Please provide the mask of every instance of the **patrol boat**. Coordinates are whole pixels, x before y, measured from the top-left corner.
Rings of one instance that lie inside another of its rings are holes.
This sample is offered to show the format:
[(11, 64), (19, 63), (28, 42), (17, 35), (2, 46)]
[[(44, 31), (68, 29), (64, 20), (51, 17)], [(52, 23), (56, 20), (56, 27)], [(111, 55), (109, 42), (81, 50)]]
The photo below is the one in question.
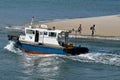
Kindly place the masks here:
[(69, 55), (76, 55), (88, 53), (89, 49), (88, 51), (88, 48), (85, 47), (75, 46), (67, 40), (69, 40), (69, 35), (70, 31), (62, 30), (58, 30), (54, 28), (52, 29), (50, 29), (46, 26), (48, 25), (41, 25), (41, 27), (34, 27), (30, 26), (25, 28), (25, 34), (23, 35), (16, 36), (12, 35), (8, 35), (8, 39), (11, 41), (15, 42), (14, 46), (17, 48), (18, 48), (24, 52), (34, 54), (54, 54)]

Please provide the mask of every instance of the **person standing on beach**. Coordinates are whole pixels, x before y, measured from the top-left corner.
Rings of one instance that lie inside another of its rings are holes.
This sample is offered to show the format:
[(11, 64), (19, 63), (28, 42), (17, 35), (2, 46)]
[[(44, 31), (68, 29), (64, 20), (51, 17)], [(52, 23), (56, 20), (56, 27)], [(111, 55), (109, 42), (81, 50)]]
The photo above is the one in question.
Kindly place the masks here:
[(78, 28), (78, 32), (81, 34), (82, 29), (81, 24), (80, 24)]
[(91, 32), (92, 31), (91, 35), (93, 36), (94, 34), (95, 29), (95, 25), (94, 25), (90, 27)]

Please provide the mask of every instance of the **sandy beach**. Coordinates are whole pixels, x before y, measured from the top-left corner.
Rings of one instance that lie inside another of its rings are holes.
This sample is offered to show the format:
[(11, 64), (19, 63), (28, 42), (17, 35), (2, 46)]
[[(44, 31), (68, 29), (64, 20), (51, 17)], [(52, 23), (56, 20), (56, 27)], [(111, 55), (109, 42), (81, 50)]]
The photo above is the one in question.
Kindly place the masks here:
[(95, 31), (94, 36), (106, 36), (110, 37), (112, 36), (116, 37), (120, 37), (120, 15), (112, 15), (108, 16), (104, 16), (96, 17), (83, 18), (67, 19), (52, 21), (50, 21), (42, 23), (37, 23), (34, 25), (41, 26), (39, 25), (44, 24), (48, 25), (49, 28), (53, 28), (51, 27), (55, 26), (57, 30), (58, 29), (67, 30), (71, 30), (73, 29), (77, 30), (80, 24), (81, 24), (82, 30), (80, 35), (91, 35), (91, 32), (90, 27), (94, 25), (95, 23)]

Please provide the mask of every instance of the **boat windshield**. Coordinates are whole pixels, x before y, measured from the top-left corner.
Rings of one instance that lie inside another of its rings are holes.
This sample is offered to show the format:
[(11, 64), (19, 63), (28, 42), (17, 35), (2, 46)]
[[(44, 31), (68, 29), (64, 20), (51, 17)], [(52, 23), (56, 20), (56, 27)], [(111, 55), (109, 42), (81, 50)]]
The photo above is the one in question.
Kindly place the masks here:
[(26, 32), (28, 34), (35, 34), (35, 32), (36, 31), (32, 30), (27, 29)]

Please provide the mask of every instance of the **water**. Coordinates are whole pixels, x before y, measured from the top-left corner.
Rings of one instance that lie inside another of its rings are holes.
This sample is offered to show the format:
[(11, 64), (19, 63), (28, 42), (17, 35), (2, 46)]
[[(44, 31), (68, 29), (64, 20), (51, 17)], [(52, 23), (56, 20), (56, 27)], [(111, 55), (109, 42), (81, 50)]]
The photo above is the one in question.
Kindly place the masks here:
[(30, 22), (32, 16), (35, 16), (36, 20), (36, 21), (50, 20), (58, 19), (73, 18), (84, 17), (99, 16), (108, 15), (119, 14), (120, 12), (120, 0), (0, 0), (0, 18), (1, 26), (6, 25), (18, 25)]
[[(10, 42), (4, 47), (3, 53), (5, 53), (2, 56), (1, 63), (3, 63), (0, 69), (2, 70), (2, 74), (1, 72), (0, 74), (3, 78), (1, 79), (6, 80), (12, 79), (13, 80), (15, 79), (20, 80), (20, 79), (25, 80), (74, 80), (72, 79), (81, 80), (115, 80), (119, 80), (120, 68), (120, 44), (119, 40), (102, 40), (96, 39), (92, 40), (88, 38), (86, 39), (77, 40), (76, 44), (80, 44), (83, 46), (87, 46), (90, 50), (90, 52), (86, 54), (82, 54), (77, 56), (73, 56), (55, 55), (56, 54), (50, 55), (39, 55), (27, 54), (22, 52), (18, 49), (13, 46), (14, 43)], [(6, 75), (7, 74), (10, 76), (5, 77)]]
[[(119, 80), (120, 78), (120, 38), (108, 37), (110, 38), (102, 37), (96, 37), (92, 38), (88, 36), (83, 36), (76, 40), (77, 39), (71, 39), (71, 41), (73, 41), (75, 45), (79, 45), (87, 47), (91, 50), (90, 51), (89, 53), (76, 56), (53, 55), (37, 55), (27, 54), (22, 52), (18, 49), (16, 49), (13, 45), (14, 43), (8, 41), (7, 39), (7, 35), (10, 34), (18, 35), (22, 33), (20, 26), (23, 24), (31, 22), (30, 21), (32, 16), (36, 16), (36, 21), (40, 21), (51, 20), (62, 19), (71, 18), (84, 17), (101, 16), (106, 15), (119, 14), (120, 12), (120, 0), (0, 0), (0, 80), (74, 80), (72, 79), (81, 80)], [(13, 25), (12, 26), (11, 28), (7, 27), (5, 27), (9, 25)]]

